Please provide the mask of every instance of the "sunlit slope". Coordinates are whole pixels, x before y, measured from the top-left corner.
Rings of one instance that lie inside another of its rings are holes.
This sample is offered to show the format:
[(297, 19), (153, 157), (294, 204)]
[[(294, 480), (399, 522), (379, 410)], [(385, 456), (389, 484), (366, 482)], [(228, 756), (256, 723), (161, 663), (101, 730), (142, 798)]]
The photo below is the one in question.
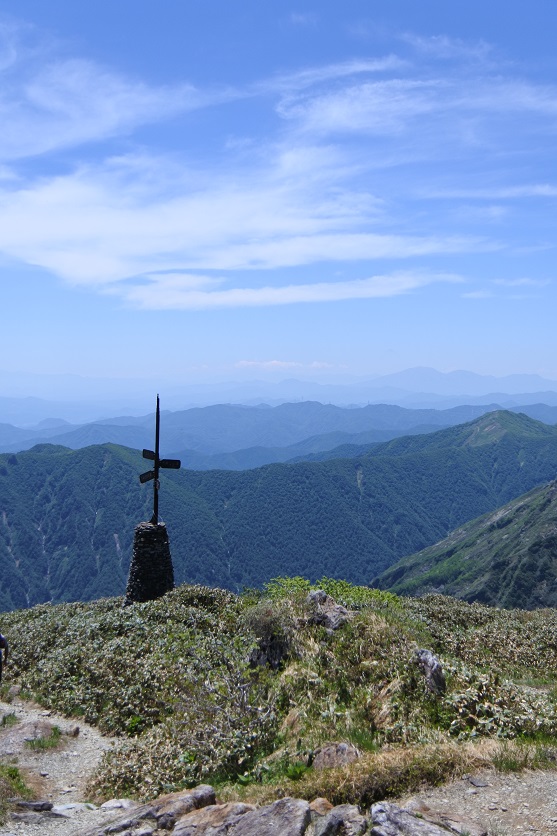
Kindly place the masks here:
[(439, 543), (399, 562), (381, 575), (377, 585), (405, 594), (420, 594), (437, 591), (467, 600), (507, 607), (520, 606), (526, 608), (557, 606), (557, 483), (554, 481), (528, 493), (497, 510), (459, 528)]

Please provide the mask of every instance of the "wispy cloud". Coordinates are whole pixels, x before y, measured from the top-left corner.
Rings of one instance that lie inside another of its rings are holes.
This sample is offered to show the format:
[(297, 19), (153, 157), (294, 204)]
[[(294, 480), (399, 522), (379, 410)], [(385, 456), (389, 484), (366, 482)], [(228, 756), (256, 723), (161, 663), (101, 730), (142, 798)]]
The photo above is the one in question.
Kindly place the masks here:
[(520, 278), (501, 278), (489, 280), (489, 286), (466, 292), (462, 294), (462, 298), (475, 300), (490, 299), (496, 298), (503, 300), (525, 300), (535, 298), (539, 298), (537, 294), (525, 292), (524, 293), (510, 292), (520, 289), (525, 291), (539, 289), (551, 285), (550, 279), (544, 279), (525, 277)]
[(476, 62), (485, 60), (493, 51), (492, 45), (482, 40), (474, 42), (456, 38), (452, 38), (445, 35), (436, 35), (425, 37), (409, 32), (401, 34), (400, 39), (408, 44), (419, 53), (439, 59), (458, 60), (464, 59)]
[(0, 136), (0, 160), (14, 160), (124, 134), (141, 124), (158, 121), (201, 106), (203, 97), (193, 86), (185, 84), (174, 87), (155, 87), (128, 80), (87, 61), (71, 60), (48, 65), (29, 78), (21, 79), (17, 85), (0, 95), (0, 118), (3, 127)]
[(297, 120), (306, 131), (319, 133), (362, 132), (373, 134), (390, 134), (399, 132), (412, 119), (429, 114), (439, 109), (436, 102), (438, 86), (447, 86), (442, 80), (427, 81), (402, 79), (391, 79), (386, 81), (368, 82), (349, 86), (343, 89), (302, 98), (289, 97), (280, 104), (277, 111), (285, 118)]
[[(151, 85), (85, 60), (55, 60), (26, 64), (6, 33), (0, 34), (0, 61), (9, 65), (9, 78), (0, 97), (0, 163), (129, 135), (139, 126), (234, 100), (256, 101), (273, 127), (259, 134), (258, 119), (251, 119), (240, 142), (223, 131), (217, 167), (210, 152), (183, 150), (168, 158), (162, 153), (125, 153), (119, 144), (115, 154), (84, 164), (63, 175), (24, 176), (24, 167), (0, 168), (0, 249), (6, 256), (42, 267), (69, 282), (118, 294), (130, 304), (145, 308), (228, 308), (377, 298), (411, 292), (434, 282), (455, 280), (445, 273), (396, 268), (414, 259), (495, 250), (504, 246), (487, 238), (481, 225), (473, 236), (460, 234), (457, 213), (430, 218), (424, 210), (406, 214), (400, 208), (412, 190), (412, 170), (424, 147), (435, 164), (445, 156), (457, 173), (464, 155), (489, 150), (488, 137), (501, 135), (509, 114), (519, 115), (518, 135), (530, 114), (552, 126), (557, 112), (557, 93), (553, 88), (485, 72), (486, 45), (405, 35), (415, 54), (443, 60), (443, 65), (411, 63), (396, 55), (364, 57), (253, 80), (241, 89), (199, 89), (186, 81), (172, 86)], [(557, 187), (540, 179), (539, 184), (472, 189), (467, 179), (450, 193), (433, 187), (427, 194), (414, 192), (413, 201), (450, 196), (499, 200), (527, 197), (556, 197)], [(380, 276), (349, 281), (309, 281), (302, 270), (328, 262), (361, 263), (364, 276), (374, 272), (371, 262), (392, 261)], [(406, 166), (399, 182), (405, 199), (396, 205), (389, 190), (398, 175), (380, 180), (374, 172), (394, 172), (398, 151)], [(504, 218), (504, 208), (490, 205), (476, 221)], [(478, 70), (461, 73), (456, 64), (464, 56), (478, 60)], [(276, 277), (279, 269), (299, 268), (296, 282)], [(268, 278), (257, 287), (248, 277), (265, 270)], [(469, 299), (492, 292), (469, 292)]]
[(466, 188), (437, 190), (428, 192), (423, 195), (432, 198), (456, 198), (490, 200), (509, 200), (527, 198), (547, 197), (552, 198), (557, 197), (557, 185), (551, 184), (525, 184), (505, 187), (479, 188), (472, 189)]
[[(310, 284), (295, 284), (280, 286), (250, 287), (222, 289), (193, 289), (188, 277), (183, 277), (183, 284), (174, 276), (168, 281), (163, 275), (145, 284), (131, 285), (127, 283), (118, 287), (116, 292), (125, 296), (126, 300), (138, 307), (150, 309), (202, 309), (277, 306), (305, 303), (337, 302), (358, 299), (373, 299), (393, 297), (408, 293), (436, 282), (459, 282), (460, 278), (451, 274), (425, 274), (400, 272), (389, 275), (379, 275), (363, 279), (340, 282), (318, 282)], [(200, 278), (195, 276), (195, 282), (200, 283)]]
[(17, 46), (20, 28), (15, 23), (4, 21), (0, 21), (0, 72), (6, 70), (16, 62), (18, 53)]
[(282, 156), (275, 166), (253, 171), (240, 182), (231, 177), (216, 184), (209, 173), (204, 180), (199, 173), (192, 191), (178, 182), (170, 193), (160, 194), (158, 180), (165, 182), (170, 178), (163, 161), (159, 161), (160, 178), (155, 177), (156, 160), (121, 160), (103, 168), (85, 168), (73, 174), (39, 182), (0, 189), (0, 248), (9, 256), (39, 265), (72, 282), (98, 287), (136, 275), (164, 271), (254, 271), (308, 265), (328, 261), (355, 261), (385, 258), (407, 259), (420, 256), (492, 249), (493, 244), (479, 237), (390, 234), (368, 231), (373, 224), (377, 208), (375, 201), (338, 187), (335, 171), (329, 184), (322, 168), (316, 184), (311, 177), (284, 176)]
[(17, 160), (129, 134), (139, 126), (163, 121), (175, 116), (245, 96), (247, 92), (234, 91), (226, 84), (202, 91), (187, 81), (171, 85), (155, 85), (127, 76), (91, 60), (57, 56), (52, 44), (26, 23), (0, 21), (0, 70), (3, 84), (0, 94), (0, 161)]
[(395, 72), (407, 67), (407, 61), (393, 54), (379, 58), (367, 59), (357, 59), (325, 65), (304, 68), (291, 73), (282, 73), (272, 78), (261, 81), (252, 87), (253, 91), (266, 92), (276, 91), (288, 94), (303, 90), (332, 81), (339, 81), (364, 75), (376, 75), (382, 73)]
[[(299, 128), (316, 135), (339, 134), (398, 135), (406, 131), (420, 131), (420, 141), (435, 142), (439, 148), (448, 142), (474, 147), (491, 144), (494, 134), (500, 136), (502, 131), (508, 132), (508, 120), (512, 118), (517, 137), (528, 135), (534, 128), (535, 122), (516, 122), (516, 117), (547, 120), (553, 125), (557, 112), (557, 87), (538, 85), (518, 79), (479, 75), (463, 79), (459, 75), (440, 74), (406, 78), (403, 74), (393, 78), (351, 82), (338, 89), (303, 92), (296, 96), (292, 93), (277, 106), (278, 113), (284, 118), (297, 123)], [(510, 139), (508, 135), (504, 138), (507, 145)]]
[(293, 12), (290, 16), (291, 23), (297, 26), (315, 26), (318, 20), (318, 16), (313, 13), (309, 13)]

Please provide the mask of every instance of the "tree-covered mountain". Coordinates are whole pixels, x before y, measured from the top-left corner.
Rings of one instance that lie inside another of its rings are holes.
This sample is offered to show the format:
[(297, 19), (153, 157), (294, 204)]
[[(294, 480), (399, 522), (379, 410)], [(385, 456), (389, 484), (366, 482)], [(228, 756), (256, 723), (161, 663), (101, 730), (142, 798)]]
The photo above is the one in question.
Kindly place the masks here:
[(458, 528), (442, 541), (416, 554), (403, 559), (384, 572), (374, 583), (381, 588), (408, 595), (420, 595), (433, 592), (440, 592), (471, 602), (475, 601), (507, 608), (519, 605), (523, 608), (557, 607), (557, 482), (553, 481), (527, 493), (496, 510)]
[[(192, 581), (238, 590), (245, 586), (258, 586), (276, 575), (303, 575), (312, 580), (326, 575), (366, 584), (402, 557), (430, 546), (464, 523), (553, 478), (557, 469), (557, 430), (521, 415), (497, 411), (470, 423), (424, 436), (405, 437), (379, 445), (358, 458), (270, 465), (251, 471), (162, 472), (161, 513), (168, 526), (177, 582)], [(3, 568), (0, 584), (0, 606), (6, 609), (47, 601), (87, 600), (124, 591), (135, 523), (150, 517), (150, 489), (138, 483), (138, 474), (147, 468), (139, 452), (109, 444), (74, 451), (45, 444), (25, 453), (0, 455), (0, 554)]]

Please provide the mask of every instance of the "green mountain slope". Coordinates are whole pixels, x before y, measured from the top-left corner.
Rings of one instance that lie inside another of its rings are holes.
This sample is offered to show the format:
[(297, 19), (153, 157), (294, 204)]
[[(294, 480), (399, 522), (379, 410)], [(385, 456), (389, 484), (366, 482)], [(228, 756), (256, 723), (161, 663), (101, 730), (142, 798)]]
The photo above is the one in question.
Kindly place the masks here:
[(520, 606), (526, 608), (557, 606), (557, 482), (553, 481), (522, 496), (499, 509), (459, 528), (438, 544), (402, 560), (383, 573), (377, 580), (377, 586), (404, 594), (418, 595), (431, 592), (441, 592), (466, 600), (506, 607)]
[[(325, 575), (365, 584), (401, 558), (430, 546), (464, 523), (553, 478), (557, 468), (557, 431), (524, 416), (498, 411), (465, 425), (424, 436), (398, 439), (378, 446), (360, 458), (268, 466), (252, 471), (182, 471), (162, 473), (161, 513), (168, 526), (177, 582), (191, 581), (238, 590), (245, 586), (258, 586), (278, 575), (303, 575), (312, 580)], [(0, 455), (0, 554), (3, 570), (0, 580), (0, 606), (6, 609), (47, 601), (87, 600), (124, 592), (135, 523), (150, 517), (151, 491), (136, 478), (146, 465), (139, 452), (111, 445), (95, 446), (76, 451), (45, 445), (19, 455)]]

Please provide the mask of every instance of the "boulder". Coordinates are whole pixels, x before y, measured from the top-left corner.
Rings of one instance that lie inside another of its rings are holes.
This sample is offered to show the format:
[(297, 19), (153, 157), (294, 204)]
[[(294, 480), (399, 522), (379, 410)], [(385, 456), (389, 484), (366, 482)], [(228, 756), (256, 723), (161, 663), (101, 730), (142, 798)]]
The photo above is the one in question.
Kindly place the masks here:
[(446, 682), (441, 663), (431, 651), (424, 649), (418, 649), (415, 654), (415, 659), (425, 678), (426, 686), (431, 693), (438, 695), (445, 693), (446, 689)]
[(324, 816), (333, 809), (333, 805), (325, 798), (320, 797), (313, 800), (310, 804), (310, 808), (312, 819), (318, 816)]
[(93, 827), (82, 831), (79, 836), (110, 836), (114, 834), (121, 834), (134, 833), (139, 829), (148, 830), (148, 826), (152, 824), (152, 830), (167, 830), (172, 831), (177, 820), (191, 811), (216, 803), (214, 789), (208, 785), (200, 785), (192, 789), (161, 796), (149, 804), (141, 804), (130, 810), (126, 810), (124, 814), (114, 819), (110, 823)]
[(380, 802), (373, 805), (371, 810), (372, 828), (370, 832), (371, 836), (447, 836), (446, 828), (416, 816), (407, 810), (401, 808), (394, 804), (384, 802)]
[(360, 753), (358, 749), (352, 744), (348, 742), (332, 742), (324, 745), (315, 751), (314, 757), (312, 765), (315, 770), (345, 766), (359, 759)]
[(111, 799), (105, 802), (101, 805), (101, 809), (106, 811), (117, 810), (117, 809), (126, 810), (134, 808), (140, 806), (138, 802), (132, 800), (130, 799), (125, 798), (121, 799)]
[(226, 832), (231, 836), (303, 836), (310, 822), (310, 809), (307, 801), (287, 797), (279, 800), (270, 805), (245, 814)]
[(360, 813), (358, 807), (346, 804), (332, 808), (326, 815), (316, 818), (310, 827), (307, 832), (307, 836), (363, 836), (367, 831), (369, 822), (367, 818)]
[(233, 831), (234, 826), (240, 817), (256, 809), (253, 805), (233, 802), (229, 803), (211, 805), (187, 814), (178, 820), (173, 831), (174, 836), (220, 836)]
[(337, 630), (350, 619), (351, 615), (347, 609), (341, 605), (336, 603), (332, 597), (328, 595), (322, 590), (312, 590), (307, 597), (307, 602), (311, 610), (311, 614), (308, 620), (308, 624), (317, 624), (322, 626), (330, 632)]

